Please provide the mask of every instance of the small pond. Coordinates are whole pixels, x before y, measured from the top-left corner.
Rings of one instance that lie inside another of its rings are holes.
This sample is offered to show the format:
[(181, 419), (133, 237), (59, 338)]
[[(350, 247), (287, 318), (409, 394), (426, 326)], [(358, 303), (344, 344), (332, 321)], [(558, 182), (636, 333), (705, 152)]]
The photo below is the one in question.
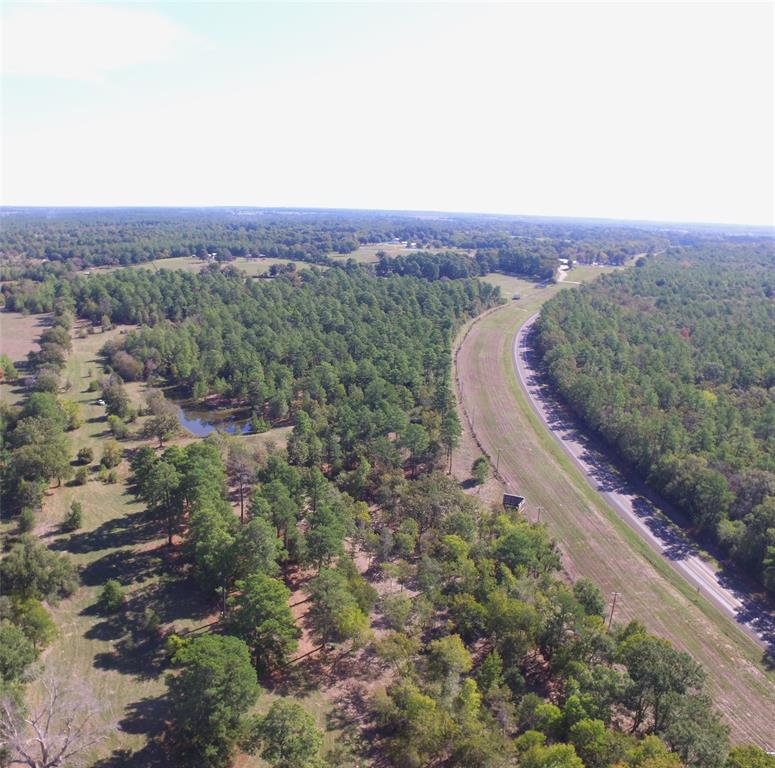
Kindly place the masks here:
[(181, 426), (196, 436), (203, 437), (214, 432), (234, 434), (246, 434), (251, 431), (249, 418), (235, 415), (233, 412), (190, 408), (178, 405), (178, 415)]

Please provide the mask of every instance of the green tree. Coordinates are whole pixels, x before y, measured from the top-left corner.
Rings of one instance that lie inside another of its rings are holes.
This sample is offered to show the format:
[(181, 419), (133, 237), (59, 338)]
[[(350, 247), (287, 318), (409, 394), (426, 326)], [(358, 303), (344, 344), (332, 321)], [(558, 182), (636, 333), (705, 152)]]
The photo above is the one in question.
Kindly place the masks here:
[(11, 382), (17, 381), (19, 374), (15, 366), (10, 357), (3, 352), (0, 356), (0, 371), (4, 380)]
[(146, 437), (151, 437), (159, 440), (159, 447), (162, 447), (164, 442), (170, 440), (177, 434), (180, 429), (180, 423), (177, 415), (171, 407), (166, 409), (162, 412), (152, 416), (144, 425), (143, 432)]
[(16, 476), (30, 480), (41, 478), (46, 480), (57, 479), (58, 484), (72, 476), (72, 468), (70, 464), (70, 443), (63, 430), (60, 422), (37, 416), (33, 416), (19, 420), (12, 436), (12, 442), (16, 447), (11, 456), (13, 471)]
[(520, 761), (521, 768), (584, 768), (584, 763), (576, 753), (574, 747), (568, 744), (554, 744), (550, 746), (536, 746), (526, 752)]
[(165, 522), (167, 533), (167, 540), (168, 546), (172, 546), (174, 534), (179, 523), (182, 512), (178, 497), (178, 492), (181, 482), (181, 478), (174, 465), (162, 459), (153, 464), (143, 482), (143, 495), (151, 507), (155, 515)]
[(27, 666), (33, 662), (37, 656), (36, 650), (21, 628), (13, 625), (10, 621), (3, 619), (0, 623), (0, 680), (6, 683), (14, 681), (20, 678)]
[(606, 728), (605, 723), (600, 720), (582, 719), (574, 724), (570, 729), (569, 740), (573, 745), (587, 768), (603, 768), (611, 763), (610, 754), (612, 744), (609, 732)]
[(98, 597), (97, 603), (101, 611), (106, 614), (112, 614), (117, 612), (123, 607), (125, 600), (125, 596), (124, 591), (119, 582), (113, 579), (109, 579), (103, 586)]
[(491, 690), (502, 686), (504, 681), (502, 660), (496, 649), (492, 650), (484, 659), (476, 674), (478, 684), (482, 692), (486, 694)]
[(46, 647), (57, 635), (57, 628), (50, 615), (40, 601), (32, 598), (28, 598), (21, 601), (14, 606), (13, 614), (15, 623), (20, 627), (30, 641), (37, 652)]
[(665, 721), (662, 731), (663, 738), (688, 768), (723, 768), (729, 749), (729, 728), (721, 722), (720, 716), (713, 709), (709, 698), (702, 694), (687, 694), (679, 697), (670, 709), (669, 717)]
[(441, 424), (441, 435), (442, 443), (447, 452), (447, 457), (449, 464), (449, 468), (448, 473), (451, 473), (452, 453), (459, 443), (462, 432), (461, 426), (455, 409), (450, 407), (443, 414)]
[(308, 517), (309, 528), (305, 538), (306, 551), (308, 559), (319, 569), (343, 552), (342, 542), (348, 531), (350, 521), (342, 503), (333, 504), (326, 501), (318, 504)]
[(472, 477), (476, 485), (481, 485), (485, 483), (489, 475), (490, 469), (488, 460), (483, 456), (479, 456), (473, 463), (471, 470)]
[(67, 596), (75, 590), (78, 580), (75, 568), (70, 560), (63, 556), (49, 550), (29, 535), (24, 535), (11, 548), (0, 564), (0, 580), (6, 593), (23, 598), (29, 598), (53, 600), (60, 596)]
[(70, 507), (63, 520), (62, 527), (64, 531), (69, 532), (77, 530), (82, 526), (83, 518), (83, 511), (81, 503), (76, 500), (71, 502)]
[(412, 600), (406, 593), (396, 593), (384, 595), (381, 601), (381, 609), (388, 625), (392, 630), (401, 631), (405, 629), (411, 615), (412, 609)]
[(376, 709), (380, 722), (388, 728), (391, 735), (387, 741), (386, 748), (393, 764), (416, 768), (427, 765), (441, 754), (448, 745), (454, 732), (454, 724), (448, 712), (432, 697), (420, 691), (416, 684), (408, 679), (400, 678), (389, 689), (384, 697), (378, 696), (376, 702)]
[(121, 462), (122, 456), (122, 450), (119, 444), (114, 440), (109, 440), (104, 443), (101, 461), (102, 465), (109, 469), (117, 466)]
[(459, 688), (461, 675), (470, 671), (473, 665), (472, 657), (458, 635), (449, 635), (429, 643), (428, 666), (430, 676), (442, 685), (442, 696), (451, 698), (457, 694)]
[(314, 633), (321, 641), (324, 649), (329, 641), (340, 642), (359, 639), (368, 629), (368, 618), (359, 605), (357, 600), (350, 589), (346, 575), (339, 569), (324, 569), (310, 583), (311, 606), (308, 615)]
[(620, 655), (632, 681), (627, 692), (626, 699), (634, 714), (632, 731), (634, 731), (650, 716), (650, 730), (660, 733), (672, 716), (676, 697), (700, 688), (705, 680), (703, 670), (688, 654), (674, 649), (667, 640), (643, 634), (636, 633), (625, 640), (620, 649)]
[(236, 582), (237, 594), (229, 598), (229, 610), (227, 625), (229, 631), (244, 640), (250, 649), (255, 663), (260, 672), (265, 673), (283, 665), (290, 654), (295, 651), (300, 631), (296, 626), (289, 607), (290, 590), (280, 581), (260, 573), (256, 573)]
[(166, 680), (170, 701), (171, 741), (180, 760), (190, 765), (220, 767), (228, 764), (241, 729), (242, 716), (255, 703), (260, 690), (247, 645), (240, 639), (227, 636), (205, 635), (196, 638), (182, 646), (173, 657), (173, 662), (181, 668), (180, 673), (167, 675)]
[(211, 591), (216, 590), (220, 592), (221, 611), (225, 614), (227, 607), (227, 594), (240, 574), (241, 559), (238, 545), (237, 522), (228, 508), (207, 504), (194, 512), (191, 516), (189, 528), (188, 545), (193, 557), (195, 573), (200, 583), (205, 590)]
[(238, 570), (241, 575), (257, 572), (271, 575), (278, 571), (277, 563), (283, 554), (281, 544), (271, 524), (265, 519), (257, 517), (240, 527), (236, 534), (236, 545), (239, 562)]
[(80, 407), (76, 402), (70, 400), (64, 399), (59, 401), (59, 405), (65, 417), (65, 429), (71, 431), (80, 427), (83, 423), (83, 419)]
[(110, 414), (107, 418), (108, 426), (111, 433), (117, 440), (125, 439), (129, 434), (129, 428), (125, 421), (118, 416)]
[(293, 701), (282, 699), (273, 703), (266, 715), (257, 722), (256, 734), (260, 740), (262, 758), (275, 768), (311, 768), (322, 744), (323, 736), (320, 730), (316, 727), (314, 718), (299, 704)]
[(573, 590), (574, 596), (583, 607), (586, 614), (604, 617), (606, 614), (606, 602), (600, 589), (592, 582), (585, 578), (581, 578), (574, 583)]
[(752, 745), (746, 745), (742, 746), (735, 746), (730, 749), (725, 766), (725, 768), (775, 768), (775, 756), (769, 754), (759, 747)]
[(415, 475), (417, 465), (429, 447), (430, 443), (430, 439), (427, 431), (421, 424), (410, 423), (401, 437), (401, 443), (402, 447), (409, 451), (409, 459), (413, 478)]

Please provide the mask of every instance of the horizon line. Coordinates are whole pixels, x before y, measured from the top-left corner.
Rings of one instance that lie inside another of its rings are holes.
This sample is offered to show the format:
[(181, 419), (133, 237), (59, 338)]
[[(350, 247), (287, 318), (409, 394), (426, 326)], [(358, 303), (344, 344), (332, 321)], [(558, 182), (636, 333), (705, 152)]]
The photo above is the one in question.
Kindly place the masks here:
[(725, 221), (703, 221), (680, 219), (660, 219), (630, 218), (569, 214), (534, 214), (434, 209), (426, 208), (365, 208), (341, 206), (289, 205), (264, 205), (233, 203), (201, 204), (116, 204), (112, 205), (71, 203), (67, 204), (23, 204), (1, 203), (0, 212), (10, 209), (57, 210), (205, 210), (225, 210), (242, 209), (262, 211), (348, 212), (367, 213), (377, 213), (445, 216), (479, 216), (501, 218), (567, 221), (625, 224), (669, 225), (674, 226), (753, 228), (775, 231), (775, 222), (771, 224)]

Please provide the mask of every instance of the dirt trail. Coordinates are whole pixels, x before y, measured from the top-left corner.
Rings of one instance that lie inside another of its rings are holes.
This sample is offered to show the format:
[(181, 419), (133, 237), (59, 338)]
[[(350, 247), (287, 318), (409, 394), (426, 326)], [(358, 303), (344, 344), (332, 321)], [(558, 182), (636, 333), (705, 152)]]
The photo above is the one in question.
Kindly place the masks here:
[(507, 487), (527, 497), (526, 514), (533, 520), (540, 514), (562, 546), (565, 567), (572, 576), (587, 576), (607, 593), (618, 592), (616, 621), (641, 618), (654, 633), (668, 638), (704, 664), (708, 674), (710, 690), (732, 728), (734, 740), (753, 742), (769, 749), (775, 748), (775, 683), (757, 662), (762, 656), (754, 643), (723, 617), (705, 613), (715, 611), (687, 589), (681, 589), (659, 572), (658, 555), (626, 535), (614, 516), (585, 484), (579, 469), (572, 466), (540, 422), (536, 427), (513, 371), (512, 348), (516, 332), (527, 316), (513, 304), (507, 304), (471, 326), (456, 356), (458, 394), (481, 447), (494, 460), (500, 453), (499, 474)]

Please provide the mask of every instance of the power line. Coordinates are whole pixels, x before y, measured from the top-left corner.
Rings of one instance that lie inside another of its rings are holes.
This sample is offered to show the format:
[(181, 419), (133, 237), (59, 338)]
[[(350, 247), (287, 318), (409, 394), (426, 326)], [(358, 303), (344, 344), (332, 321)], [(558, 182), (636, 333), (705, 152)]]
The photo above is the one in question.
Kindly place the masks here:
[(613, 600), (607, 626), (608, 630), (610, 631), (615, 610), (618, 596), (622, 593), (616, 592), (612, 592)]

